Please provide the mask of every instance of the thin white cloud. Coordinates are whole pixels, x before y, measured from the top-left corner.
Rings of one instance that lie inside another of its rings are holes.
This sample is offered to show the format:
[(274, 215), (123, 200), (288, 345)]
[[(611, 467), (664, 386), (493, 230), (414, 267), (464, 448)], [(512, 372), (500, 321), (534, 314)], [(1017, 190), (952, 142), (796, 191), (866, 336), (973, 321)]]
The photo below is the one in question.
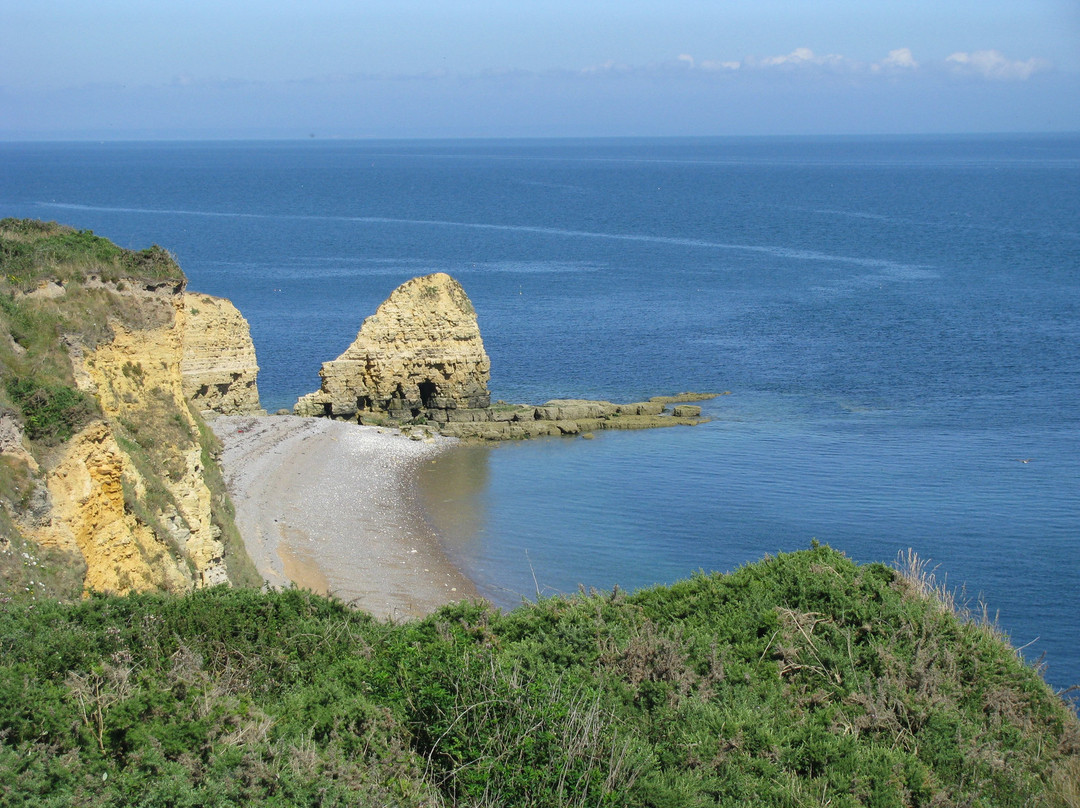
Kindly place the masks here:
[(1025, 80), (1036, 73), (1050, 68), (1050, 64), (1044, 60), (1035, 58), (1024, 60), (1011, 60), (996, 50), (981, 50), (972, 52), (957, 52), (947, 57), (946, 64), (957, 74), (978, 76), (989, 79), (1006, 80)]
[(910, 48), (902, 47), (891, 50), (881, 59), (871, 62), (853, 59), (834, 53), (820, 55), (807, 47), (798, 47), (788, 53), (770, 56), (747, 56), (740, 60), (700, 58), (690, 53), (681, 53), (666, 61), (637, 65), (611, 60), (574, 70), (556, 68), (540, 71), (510, 68), (490, 69), (472, 73), (457, 73), (443, 69), (412, 73), (359, 74), (313, 77), (308, 82), (402, 81), (407, 80), (439, 81), (571, 76), (586, 78), (651, 76), (657, 77), (742, 75), (832, 75), (852, 78), (867, 77), (889, 78), (893, 80), (945, 74), (965, 75), (984, 80), (1024, 80), (1037, 73), (1052, 69), (1052, 64), (1042, 59), (1012, 60), (995, 50), (954, 53), (945, 60), (918, 61)]
[(913, 70), (918, 69), (919, 63), (915, 60), (911, 51), (909, 48), (899, 48), (889, 52), (888, 56), (880, 62), (875, 65), (882, 69), (905, 70)]
[[(966, 76), (982, 81), (1025, 80), (1038, 73), (1053, 69), (1051, 63), (1041, 59), (1013, 60), (995, 50), (955, 52), (946, 59), (920, 62), (908, 47), (895, 48), (878, 61), (865, 62), (834, 53), (820, 55), (807, 47), (798, 47), (788, 53), (770, 56), (747, 56), (740, 60), (699, 58), (691, 53), (681, 53), (666, 61), (635, 65), (613, 60), (575, 70), (555, 68), (541, 71), (507, 68), (462, 73), (441, 69), (418, 72), (327, 74), (283, 82), (313, 85), (391, 82), (437, 82), (503, 80), (576, 76), (583, 78), (629, 78), (647, 76), (673, 79), (698, 75), (703, 81), (710, 75), (719, 80), (737, 80), (737, 74), (749, 79), (752, 75), (796, 78), (800, 75), (844, 77), (853, 80), (878, 78), (896, 81), (944, 75)], [(194, 78), (186, 73), (173, 77), (172, 84), (178, 86), (255, 86), (269, 83), (210, 77)]]
[(634, 68), (624, 63), (617, 62), (613, 60), (609, 60), (603, 63), (586, 67), (576, 71), (579, 75), (586, 76), (619, 73), (629, 73), (634, 72)]
[(821, 70), (856, 74), (869, 71), (873, 73), (913, 71), (920, 67), (909, 48), (901, 48), (890, 51), (887, 57), (878, 62), (868, 64), (839, 54), (820, 55), (806, 47), (799, 47), (786, 54), (764, 57), (747, 57), (740, 61), (726, 60), (694, 60), (688, 55), (679, 56), (681, 60), (701, 70), (724, 70), (755, 69), (761, 70), (780, 69), (789, 71), (800, 70)]
[(582, 74), (612, 73), (617, 72), (626, 74), (672, 72), (716, 73), (741, 71), (799, 73), (828, 73), (855, 76), (903, 77), (946, 72), (989, 80), (1025, 80), (1035, 74), (1052, 68), (1051, 62), (1038, 58), (1019, 60), (1010, 59), (997, 50), (985, 50), (954, 53), (944, 61), (919, 62), (908, 47), (892, 49), (885, 57), (873, 62), (860, 61), (835, 53), (820, 55), (807, 47), (797, 47), (789, 53), (764, 57), (748, 56), (740, 60), (701, 59), (687, 53), (679, 54), (674, 60), (645, 66), (633, 66), (611, 62), (584, 70)]
[(729, 71), (738, 70), (742, 67), (742, 63), (738, 61), (703, 60), (698, 63), (698, 69), (711, 72), (722, 71)]
[(789, 66), (793, 67), (812, 66), (840, 66), (850, 62), (843, 56), (836, 54), (821, 56), (816, 55), (810, 48), (800, 47), (788, 54), (764, 58), (756, 62), (757, 66), (770, 67)]

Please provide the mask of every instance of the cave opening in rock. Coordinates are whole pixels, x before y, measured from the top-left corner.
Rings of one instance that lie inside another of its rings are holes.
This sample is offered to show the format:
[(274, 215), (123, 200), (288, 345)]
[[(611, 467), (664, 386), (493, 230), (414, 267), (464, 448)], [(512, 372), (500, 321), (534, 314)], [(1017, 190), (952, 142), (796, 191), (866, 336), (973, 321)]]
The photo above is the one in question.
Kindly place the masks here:
[(428, 380), (418, 384), (420, 399), (424, 408), (434, 408), (433, 398), (438, 394), (437, 385), (433, 382)]

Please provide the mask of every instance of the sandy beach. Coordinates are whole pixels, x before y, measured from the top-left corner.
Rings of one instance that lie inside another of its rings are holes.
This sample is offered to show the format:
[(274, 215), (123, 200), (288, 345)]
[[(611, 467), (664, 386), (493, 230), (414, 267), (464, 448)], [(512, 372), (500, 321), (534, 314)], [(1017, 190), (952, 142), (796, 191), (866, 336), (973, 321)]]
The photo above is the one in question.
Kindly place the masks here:
[(263, 578), (272, 586), (296, 585), (324, 594), (330, 593), (379, 617), (403, 619), (426, 614), (446, 603), (477, 595), (474, 585), (449, 561), (427, 523), (413, 492), (417, 466), (437, 456), (452, 440), (440, 437), (416, 442), (395, 431), (316, 418), (288, 416), (220, 416), (210, 424), (224, 445), (222, 463), (238, 526), (249, 553)]

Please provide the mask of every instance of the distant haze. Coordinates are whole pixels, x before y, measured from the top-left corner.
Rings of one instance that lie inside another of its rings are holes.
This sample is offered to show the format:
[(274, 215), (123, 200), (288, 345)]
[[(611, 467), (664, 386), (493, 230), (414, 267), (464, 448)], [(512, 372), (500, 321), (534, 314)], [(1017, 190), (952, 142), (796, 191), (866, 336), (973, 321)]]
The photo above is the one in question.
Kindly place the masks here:
[(395, 2), (248, 0), (169, 2), (39, 0), (6, 8), (0, 32), (0, 139), (44, 139), (629, 136), (763, 135), (1080, 131), (1080, 4), (1074, 0), (926, 0), (680, 0), (676, 2), (530, 0), (526, 2), (406, 0)]

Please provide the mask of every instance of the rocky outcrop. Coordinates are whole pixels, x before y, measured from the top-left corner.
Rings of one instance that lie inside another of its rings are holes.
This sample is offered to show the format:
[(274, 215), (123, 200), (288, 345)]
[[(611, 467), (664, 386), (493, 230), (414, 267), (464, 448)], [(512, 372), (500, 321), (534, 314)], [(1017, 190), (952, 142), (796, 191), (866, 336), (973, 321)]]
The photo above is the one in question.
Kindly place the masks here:
[(497, 404), (482, 412), (483, 416), (471, 421), (450, 422), (440, 425), (439, 432), (445, 436), (484, 441), (514, 440), (550, 436), (590, 436), (593, 432), (611, 429), (630, 430), (677, 426), (694, 426), (710, 419), (701, 416), (701, 407), (681, 404), (668, 411), (668, 405), (714, 398), (712, 394), (683, 393), (675, 396), (655, 397), (647, 401), (622, 404), (592, 400), (553, 400), (538, 406)]
[[(45, 477), (52, 506), (43, 526), (29, 532), (41, 546), (65, 551), (82, 557), (86, 566), (84, 587), (91, 590), (121, 593), (154, 589), (185, 592), (194, 585), (192, 571), (181, 555), (178, 547), (165, 540), (133, 512), (125, 498), (125, 485), (145, 488), (146, 484), (105, 423), (95, 422), (66, 444), (62, 456)], [(204, 564), (202, 571), (217, 583), (213, 569)]]
[(183, 352), (181, 367), (184, 394), (199, 411), (233, 415), (261, 413), (257, 382), (258, 366), (248, 323), (229, 300), (191, 292), (184, 294), (183, 319)]
[(111, 322), (112, 339), (90, 348), (72, 340), (69, 349), (77, 388), (96, 397), (105, 420), (92, 423), (65, 445), (62, 453), (45, 478), (53, 505), (48, 522), (30, 533), (42, 546), (79, 551), (87, 563), (86, 587), (117, 592), (158, 588), (176, 591), (229, 582), (220, 528), (214, 523), (212, 494), (205, 479), (200, 424), (185, 402), (181, 370), (184, 349), (184, 296), (173, 289), (163, 289), (139, 304), (163, 309), (156, 318), (163, 326), (132, 329), (115, 320)]
[(459, 283), (444, 273), (439, 273), (410, 280), (396, 289), (363, 324), (355, 342), (336, 360), (322, 364), (320, 390), (300, 398), (293, 411), (298, 415), (328, 417), (411, 428), (420, 424), (414, 438), (434, 429), (446, 436), (482, 440), (518, 439), (552, 435), (577, 435), (603, 429), (637, 429), (702, 423), (701, 407), (683, 405), (668, 413), (668, 404), (707, 399), (713, 395), (688, 393), (627, 404), (585, 400), (552, 400), (541, 406), (497, 404), (491, 407), (487, 386), (490, 376), (490, 362), (484, 349), (474, 309)]
[(24, 431), (13, 413), (9, 412), (0, 412), (0, 455), (6, 455), (20, 463), (24, 463), (33, 473), (37, 473), (39, 469), (38, 464), (26, 447)]
[(354, 343), (336, 360), (324, 363), (320, 372), (322, 382), (320, 390), (302, 397), (295, 406), (296, 414), (360, 420), (369, 423), (390, 419), (401, 422), (418, 418), (443, 423), (481, 418), (491, 402), (488, 387), (490, 362), (483, 345), (474, 309), (460, 284), (442, 272), (410, 280), (396, 289), (364, 322)]

